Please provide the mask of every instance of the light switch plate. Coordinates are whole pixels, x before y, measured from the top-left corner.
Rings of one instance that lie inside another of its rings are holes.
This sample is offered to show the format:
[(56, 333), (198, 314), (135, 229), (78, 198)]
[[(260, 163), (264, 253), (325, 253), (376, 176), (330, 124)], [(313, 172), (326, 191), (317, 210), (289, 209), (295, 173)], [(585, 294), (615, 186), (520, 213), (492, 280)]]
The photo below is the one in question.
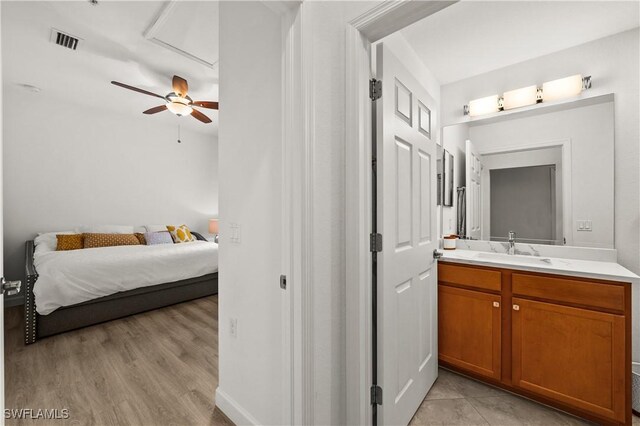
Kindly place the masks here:
[(230, 318), (230, 329), (229, 329), (231, 337), (237, 337), (237, 319), (235, 318)]

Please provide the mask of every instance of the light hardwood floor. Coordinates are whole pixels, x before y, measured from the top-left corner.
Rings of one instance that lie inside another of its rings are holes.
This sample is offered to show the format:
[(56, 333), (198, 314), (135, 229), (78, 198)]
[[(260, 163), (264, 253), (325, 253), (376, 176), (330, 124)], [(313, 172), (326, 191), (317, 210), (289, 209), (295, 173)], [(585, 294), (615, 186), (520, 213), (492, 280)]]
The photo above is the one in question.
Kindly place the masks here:
[[(213, 405), (218, 379), (218, 296), (211, 296), (43, 339), (28, 347), (23, 344), (23, 316), (20, 309), (8, 309), (6, 313), (5, 346), (5, 384), (6, 408), (57, 409), (68, 408), (70, 416), (68, 420), (56, 420), (54, 424), (101, 425), (228, 425), (233, 424)], [(52, 424), (51, 420), (25, 421), (8, 420), (6, 424)]]

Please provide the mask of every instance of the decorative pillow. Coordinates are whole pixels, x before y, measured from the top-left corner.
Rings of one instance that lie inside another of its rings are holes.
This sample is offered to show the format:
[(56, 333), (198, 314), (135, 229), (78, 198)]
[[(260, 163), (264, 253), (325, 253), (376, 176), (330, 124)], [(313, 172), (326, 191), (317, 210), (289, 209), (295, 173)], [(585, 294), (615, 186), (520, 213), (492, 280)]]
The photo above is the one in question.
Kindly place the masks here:
[(177, 227), (169, 225), (165, 228), (170, 232), (174, 242), (179, 243), (192, 242), (197, 240), (191, 233), (191, 232), (187, 226), (183, 224), (183, 225)]
[(62, 251), (82, 249), (84, 247), (83, 242), (83, 234), (56, 234), (57, 242), (57, 246), (56, 251)]
[(144, 233), (142, 233), (136, 232), (138, 233), (134, 233), (134, 234), (138, 240), (141, 245), (146, 245), (147, 243), (145, 238)]
[(91, 226), (82, 226), (76, 229), (80, 233), (85, 233), (108, 234), (134, 234), (134, 227), (126, 225), (93, 225)]
[(38, 254), (46, 252), (57, 251), (57, 235), (69, 235), (75, 233), (72, 231), (57, 231), (59, 232), (39, 233), (34, 242), (35, 246), (35, 250), (34, 254)]
[(128, 245), (140, 245), (139, 239), (133, 234), (115, 234), (93, 233), (84, 233), (84, 248), (91, 248), (106, 247)]
[(147, 245), (169, 244), (173, 244), (173, 240), (170, 233), (167, 231), (163, 231), (159, 232), (148, 232), (143, 235), (146, 241)]
[(167, 230), (167, 226), (165, 225), (146, 225), (143, 227), (147, 230), (145, 231), (150, 233), (153, 232), (162, 232)]

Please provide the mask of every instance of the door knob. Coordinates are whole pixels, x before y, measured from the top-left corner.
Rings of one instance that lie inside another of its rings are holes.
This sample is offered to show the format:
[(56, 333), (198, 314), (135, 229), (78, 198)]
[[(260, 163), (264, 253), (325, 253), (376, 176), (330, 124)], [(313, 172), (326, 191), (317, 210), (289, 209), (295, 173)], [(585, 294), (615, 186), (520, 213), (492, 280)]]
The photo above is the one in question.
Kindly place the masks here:
[(493, 307), (500, 307), (500, 303), (496, 301), (493, 302)]
[(520, 306), (516, 304), (513, 305), (513, 310), (518, 311), (520, 310)]
[(4, 277), (0, 278), (0, 283), (2, 287), (2, 294), (6, 294), (7, 296), (11, 296), (15, 295), (19, 293), (21, 288), (21, 281), (18, 280), (14, 281), (6, 281)]
[(434, 249), (433, 254), (433, 258), (436, 259), (440, 259), (443, 255), (443, 253), (438, 251), (437, 249)]

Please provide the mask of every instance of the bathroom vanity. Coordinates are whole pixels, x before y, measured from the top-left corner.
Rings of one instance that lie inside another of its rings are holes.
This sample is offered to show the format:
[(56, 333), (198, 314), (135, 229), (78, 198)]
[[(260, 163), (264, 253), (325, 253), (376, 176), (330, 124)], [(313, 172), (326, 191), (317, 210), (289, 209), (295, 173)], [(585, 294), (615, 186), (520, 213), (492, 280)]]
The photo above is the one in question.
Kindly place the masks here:
[(636, 276), (616, 263), (510, 255), (466, 250), (445, 253), (438, 266), (439, 330), (439, 362), (443, 366), (601, 424), (631, 424), (631, 387), (632, 283), (636, 283)]

